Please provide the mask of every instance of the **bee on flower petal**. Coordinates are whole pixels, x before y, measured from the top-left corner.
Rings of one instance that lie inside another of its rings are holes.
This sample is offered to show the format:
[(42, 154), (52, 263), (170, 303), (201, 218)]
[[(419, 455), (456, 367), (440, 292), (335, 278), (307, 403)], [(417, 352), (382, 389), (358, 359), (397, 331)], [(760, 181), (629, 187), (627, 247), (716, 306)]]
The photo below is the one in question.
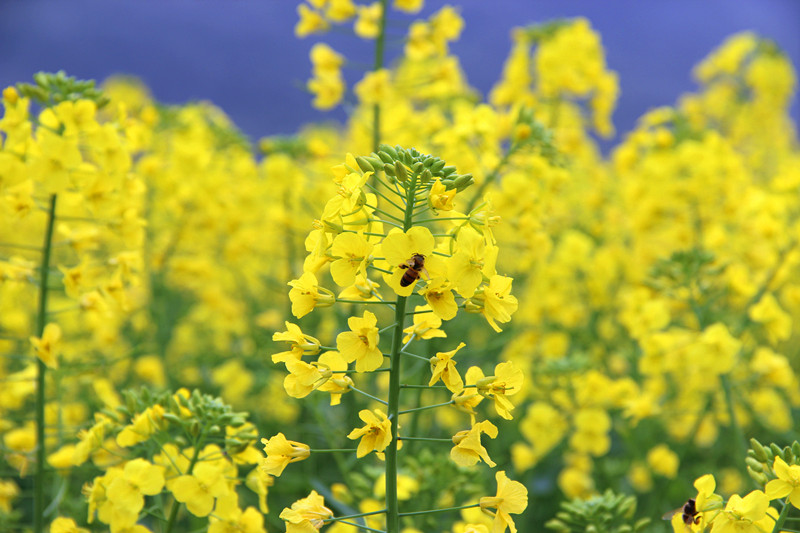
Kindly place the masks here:
[(411, 258), (405, 262), (398, 265), (399, 268), (406, 269), (400, 281), (401, 287), (406, 287), (410, 285), (420, 278), (420, 275), (424, 272), (426, 276), (430, 277), (425, 268), (424, 269), (425, 256), (421, 254), (415, 253)]

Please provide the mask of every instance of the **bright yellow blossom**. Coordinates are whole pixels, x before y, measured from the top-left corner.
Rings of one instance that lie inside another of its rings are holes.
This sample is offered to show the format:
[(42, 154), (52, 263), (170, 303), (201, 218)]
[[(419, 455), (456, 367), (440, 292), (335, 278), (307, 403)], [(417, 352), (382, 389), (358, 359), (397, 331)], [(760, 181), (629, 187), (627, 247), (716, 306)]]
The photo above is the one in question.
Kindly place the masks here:
[(403, 339), (403, 343), (408, 343), (412, 338), (424, 340), (440, 337), (442, 338), (446, 337), (446, 333), (440, 329), (443, 320), (432, 311), (429, 305), (424, 306), (416, 306), (412, 325), (404, 329), (405, 335)]
[(287, 440), (282, 433), (281, 432), (269, 439), (262, 438), (261, 441), (264, 445), (264, 451), (268, 455), (259, 468), (265, 473), (277, 477), (281, 475), (286, 466), (290, 463), (300, 461), (309, 457), (310, 453), (310, 447), (302, 443)]
[(226, 496), (231, 490), (225, 477), (225, 473), (222, 466), (211, 462), (198, 462), (190, 475), (181, 475), (173, 481), (170, 489), (175, 499), (180, 502), (186, 504), (187, 510), (197, 517), (209, 516), (214, 506), (215, 499)]
[(340, 333), (336, 340), (338, 349), (342, 357), (349, 363), (355, 361), (357, 372), (370, 372), (380, 367), (383, 362), (383, 354), (378, 347), (379, 339), (379, 331), (376, 326), (378, 318), (372, 313), (365, 310), (363, 318), (351, 317), (347, 321), (351, 331)]
[(359, 418), (366, 424), (363, 427), (354, 429), (348, 434), (348, 438), (353, 440), (361, 438), (361, 440), (357, 449), (357, 457), (360, 458), (365, 456), (373, 450), (379, 453), (383, 451), (392, 441), (391, 426), (391, 422), (383, 412), (379, 408), (372, 411), (366, 410), (359, 411)]
[(48, 323), (45, 327), (41, 338), (31, 336), (30, 341), (33, 345), (38, 358), (49, 368), (58, 368), (58, 358), (60, 354), (62, 333), (60, 326), (54, 323)]
[(272, 337), (272, 341), (281, 341), (290, 343), (292, 348), (288, 351), (271, 355), (273, 363), (286, 362), (291, 358), (299, 360), (303, 356), (316, 355), (320, 349), (320, 342), (315, 338), (305, 334), (301, 330), (299, 326), (285, 321), (286, 331), (282, 332), (275, 332)]
[(483, 314), (490, 326), (497, 332), (502, 331), (496, 322), (510, 322), (511, 316), (518, 308), (518, 302), (515, 296), (510, 294), (513, 278), (497, 275), (492, 275), (488, 284), (480, 289), (467, 302), (466, 311)]
[(773, 468), (777, 478), (768, 482), (765, 488), (766, 497), (770, 500), (787, 497), (790, 503), (796, 508), (800, 508), (800, 466), (796, 465), (788, 465), (784, 460), (779, 457), (775, 457)]
[(322, 528), (325, 524), (325, 520), (333, 517), (333, 512), (324, 505), (324, 498), (315, 491), (312, 490), (308, 497), (304, 498), (293, 503), (290, 509), (286, 508), (280, 513), (280, 518), (286, 522), (286, 533), (313, 533)]
[(359, 6), (357, 8), (358, 17), (354, 25), (354, 32), (360, 37), (367, 39), (373, 39), (377, 38), (380, 32), (379, 22), (382, 15), (382, 8), (380, 2), (373, 2), (372, 4)]
[(295, 317), (300, 318), (311, 312), (316, 307), (326, 307), (335, 304), (335, 296), (330, 291), (319, 286), (316, 277), (313, 273), (305, 272), (299, 279), (290, 281), (289, 284), (292, 288), (289, 292), (289, 296), (292, 303), (292, 312)]
[[(511, 533), (516, 533), (517, 529), (510, 515), (522, 513), (526, 509), (528, 500), (528, 491), (521, 483), (508, 479), (504, 471), (496, 472), (497, 492), (494, 497), (481, 497), (480, 502), (480, 507), (482, 511), (494, 516), (491, 533), (504, 533), (506, 528), (510, 528)], [(488, 509), (495, 509), (494, 514)]]
[(455, 445), (451, 450), (450, 455), (451, 459), (457, 464), (461, 466), (473, 466), (481, 459), (491, 467), (497, 466), (489, 456), (487, 451), (481, 444), (480, 437), (481, 433), (485, 433), (491, 438), (496, 438), (498, 433), (498, 428), (488, 420), (473, 425), (471, 429), (458, 432), (452, 439)]
[(457, 394), (463, 390), (463, 381), (455, 366), (456, 362), (452, 359), (458, 351), (466, 345), (462, 342), (454, 350), (447, 352), (439, 352), (434, 356), (430, 360), (432, 376), (429, 382), (429, 387), (441, 380), (452, 393)]
[(510, 411), (515, 408), (507, 397), (520, 392), (524, 378), (521, 370), (515, 366), (513, 362), (506, 362), (496, 365), (494, 375), (485, 377), (480, 367), (469, 367), (466, 377), (467, 384), (475, 384), (477, 393), (484, 397), (493, 399), (497, 413), (502, 417), (509, 420), (513, 418)]

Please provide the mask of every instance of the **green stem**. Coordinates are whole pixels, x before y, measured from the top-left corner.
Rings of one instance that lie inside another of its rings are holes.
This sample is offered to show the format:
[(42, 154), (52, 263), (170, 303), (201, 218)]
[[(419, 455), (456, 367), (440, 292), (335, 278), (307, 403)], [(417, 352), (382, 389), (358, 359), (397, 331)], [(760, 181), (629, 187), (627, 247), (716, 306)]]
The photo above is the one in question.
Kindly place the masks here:
[(353, 452), (358, 450), (356, 448), (338, 449), (321, 449), (311, 448), (309, 453), (326, 453), (349, 452)]
[(347, 521), (341, 520), (340, 521), (342, 524), (346, 524), (354, 527), (360, 529), (377, 533), (386, 533), (382, 530), (381, 530), (373, 528), (363, 525)]
[[(384, 52), (386, 36), (386, 25), (388, 5), (388, 0), (380, 0), (381, 10), (381, 17), (379, 23), (379, 32), (375, 42), (375, 59), (373, 67), (373, 71), (377, 71), (383, 68), (384, 64)], [(373, 149), (376, 153), (379, 147), (381, 136), (381, 112), (380, 103), (375, 103), (373, 107)]]
[(746, 456), (746, 445), (743, 431), (737, 420), (734, 409), (732, 388), (729, 375), (723, 373), (720, 378), (723, 388), (726, 405), (730, 421), (730, 427), (734, 441), (735, 451), (741, 471), (746, 474), (747, 472), (744, 460)]
[(784, 501), (784, 506), (773, 528), (772, 533), (779, 533), (782, 529), (783, 524), (786, 520), (789, 511), (791, 506), (788, 501)]
[(399, 414), (405, 414), (432, 409), (449, 405), (455, 403), (452, 399), (450, 401), (443, 403), (431, 405), (400, 411)]
[(410, 516), (436, 513), (460, 510), (477, 507), (481, 504), (471, 504), (468, 505), (438, 509), (435, 509), (423, 511), (410, 512), (404, 513), (400, 513), (401, 516)]
[(362, 304), (373, 304), (392, 305), (392, 303), (383, 301), (363, 300), (357, 300), (341, 299), (337, 298), (336, 301), (338, 303)]
[[(44, 520), (45, 500), (44, 496), (45, 480), (45, 381), (46, 367), (42, 360), (37, 357), (37, 369), (35, 407), (36, 429), (36, 466), (34, 482), (34, 533), (42, 533), (44, 529)], [(41, 338), (45, 329), (47, 314), (48, 281), (53, 232), (55, 217), (57, 195), (53, 194), (50, 199), (40, 272), (40, 287), (37, 318), (37, 336)]]
[(385, 509), (381, 509), (383, 510), (362, 513), (330, 518), (323, 521), (330, 522), (337, 521), (346, 520), (379, 514), (383, 514), (387, 511)]
[(438, 442), (446, 442), (453, 443), (452, 439), (448, 438), (441, 438), (419, 437), (400, 437), (400, 440), (415, 441)]
[[(385, 451), (386, 485), (387, 533), (400, 533), (400, 517), (397, 493), (397, 460), (399, 417), (399, 403), (402, 351), (403, 347), (404, 327), (407, 298), (403, 296), (398, 296), (395, 305), (395, 323), (390, 354), (391, 360), (391, 366), (388, 403), (388, 415), (391, 421), (391, 432), (393, 439)], [(403, 230), (407, 232), (413, 226), (413, 200), (417, 182), (416, 176), (412, 176), (406, 186), (406, 207), (403, 225)]]
[(384, 405), (388, 405), (388, 403), (387, 402), (355, 387), (351, 385), (350, 384), (349, 389), (361, 394), (364, 396), (369, 398)]

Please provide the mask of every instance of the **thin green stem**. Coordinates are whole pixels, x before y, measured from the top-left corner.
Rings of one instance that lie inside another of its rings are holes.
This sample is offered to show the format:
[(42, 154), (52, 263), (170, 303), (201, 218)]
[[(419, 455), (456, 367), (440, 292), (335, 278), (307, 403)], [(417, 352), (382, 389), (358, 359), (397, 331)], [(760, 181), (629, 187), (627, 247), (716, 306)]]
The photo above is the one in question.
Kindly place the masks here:
[(429, 362), (430, 358), (423, 357), (413, 353), (407, 352), (401, 350), (401, 354), (405, 355)]
[(412, 516), (419, 515), (453, 511), (467, 509), (477, 507), (481, 504), (472, 504), (463, 506), (429, 510), (423, 511), (408, 512), (404, 513), (400, 513), (400, 516)]
[(371, 218), (367, 220), (369, 221), (367, 222), (377, 222), (390, 225), (397, 228), (402, 229), (402, 225), (392, 221), (384, 220), (376, 218)]
[(377, 529), (356, 523), (351, 522), (343, 520), (339, 520), (339, 522), (361, 529), (377, 533), (387, 533), (382, 530)]
[(469, 220), (469, 217), (439, 217), (441, 218), (436, 218), (424, 219), (416, 221), (417, 224), (425, 223), (429, 222), (448, 221), (456, 220), (467, 221)]
[(40, 252), (41, 254), (42, 249), (38, 247), (30, 245), (10, 243), (0, 243), (0, 247), (6, 248), (10, 248), (26, 250)]
[(323, 449), (311, 448), (309, 453), (328, 453), (349, 452), (353, 452), (358, 450), (356, 448), (336, 449)]
[[(46, 463), (45, 444), (45, 383), (46, 367), (41, 359), (37, 357), (37, 369), (35, 407), (36, 429), (36, 467), (34, 479), (34, 533), (40, 533), (44, 532), (45, 508), (44, 489), (46, 485), (45, 474)], [(48, 281), (53, 232), (56, 215), (56, 207), (57, 195), (53, 194), (50, 199), (40, 270), (40, 286), (37, 316), (37, 328), (36, 335), (41, 338), (45, 328), (47, 316)]]
[(419, 437), (400, 437), (400, 440), (415, 441), (438, 442), (446, 442), (453, 443), (452, 439), (448, 438), (441, 438)]
[(394, 305), (390, 302), (381, 301), (367, 300), (355, 300), (341, 299), (337, 298), (336, 301), (338, 303), (362, 304), (373, 304)]
[(451, 399), (450, 401), (438, 404), (429, 405), (411, 409), (404, 410), (399, 412), (400, 415), (416, 412), (432, 409), (449, 405), (456, 403)]
[(387, 402), (355, 387), (351, 385), (350, 384), (349, 389), (361, 394), (366, 397), (367, 397), (384, 405), (388, 405), (388, 402)]
[(399, 223), (403, 222), (403, 219), (387, 212), (375, 206), (366, 205), (366, 206), (374, 211), (392, 219)]
[(379, 514), (385, 514), (387, 509), (381, 509), (383, 510), (362, 513), (349, 515), (338, 517), (334, 517), (323, 520), (326, 522), (330, 522), (337, 521), (346, 520)]
[(722, 374), (720, 378), (723, 388), (726, 406), (730, 420), (730, 426), (737, 456), (741, 471), (746, 474), (747, 472), (744, 460), (746, 456), (746, 446), (744, 434), (736, 416), (733, 401), (733, 396), (731, 382), (728, 374)]
[(404, 209), (403, 207), (397, 204), (385, 195), (376, 187), (368, 183), (364, 184), (378, 195), (384, 199), (393, 206), (402, 212)]

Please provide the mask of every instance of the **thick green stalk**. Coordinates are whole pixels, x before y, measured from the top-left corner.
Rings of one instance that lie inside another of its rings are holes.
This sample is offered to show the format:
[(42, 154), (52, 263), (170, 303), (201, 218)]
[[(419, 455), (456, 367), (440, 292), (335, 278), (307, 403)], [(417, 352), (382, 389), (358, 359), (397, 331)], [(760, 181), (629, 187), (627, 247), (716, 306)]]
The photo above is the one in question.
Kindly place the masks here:
[[(386, 507), (387, 533), (400, 533), (400, 516), (397, 495), (397, 460), (399, 405), (400, 379), (405, 315), (407, 298), (399, 295), (395, 305), (395, 323), (390, 354), (391, 360), (388, 406), (388, 415), (391, 420), (392, 441), (385, 451), (386, 481)], [(407, 185), (406, 196), (406, 206), (404, 217), (403, 230), (407, 232), (412, 227), (413, 219), (413, 201), (416, 188), (416, 176), (411, 176)]]
[(773, 528), (772, 533), (779, 533), (782, 529), (782, 527), (787, 518), (791, 506), (788, 501), (783, 501), (784, 506)]
[[(386, 31), (386, 25), (388, 5), (388, 0), (380, 0), (381, 10), (381, 16), (379, 24), (379, 33), (375, 43), (375, 59), (373, 67), (373, 72), (382, 69), (384, 64), (384, 54)], [(380, 116), (381, 112), (380, 103), (375, 103), (373, 107), (373, 150), (377, 152), (380, 142), (381, 137), (380, 122)]]
[(387, 533), (399, 533), (400, 529), (399, 520), (399, 509), (397, 495), (397, 457), (400, 379), (401, 364), (401, 355), (400, 350), (402, 341), (404, 316), (407, 298), (400, 296), (397, 298), (395, 319), (397, 324), (394, 333), (391, 352), (391, 366), (389, 390), (388, 415), (391, 419), (391, 429), (393, 438), (385, 453), (386, 481)]
[[(45, 478), (45, 379), (46, 367), (41, 359), (37, 359), (37, 382), (35, 404), (36, 434), (36, 467), (34, 485), (34, 533), (42, 533), (44, 529), (44, 518), (45, 500), (44, 496)], [(40, 284), (36, 335), (41, 338), (45, 328), (47, 316), (47, 303), (50, 261), (57, 195), (53, 194), (50, 198), (50, 202), (40, 269)]]

